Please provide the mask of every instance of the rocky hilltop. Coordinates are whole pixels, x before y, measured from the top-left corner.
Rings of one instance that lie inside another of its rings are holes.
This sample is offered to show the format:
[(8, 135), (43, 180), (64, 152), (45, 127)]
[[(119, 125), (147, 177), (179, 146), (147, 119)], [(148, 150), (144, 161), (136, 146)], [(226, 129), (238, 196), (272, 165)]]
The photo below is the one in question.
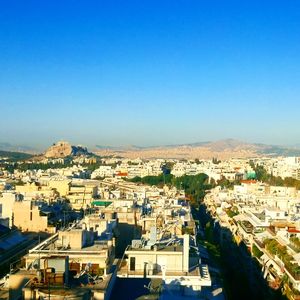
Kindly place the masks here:
[(47, 149), (45, 153), (45, 157), (50, 158), (63, 158), (69, 156), (73, 156), (88, 155), (90, 154), (87, 149), (86, 147), (78, 146), (74, 146), (67, 142), (63, 141), (59, 141)]

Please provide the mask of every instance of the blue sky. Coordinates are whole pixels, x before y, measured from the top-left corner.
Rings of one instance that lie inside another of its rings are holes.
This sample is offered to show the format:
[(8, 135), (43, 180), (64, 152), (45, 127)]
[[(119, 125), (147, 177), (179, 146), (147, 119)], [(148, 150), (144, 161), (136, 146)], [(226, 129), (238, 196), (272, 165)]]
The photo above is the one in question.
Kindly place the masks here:
[(11, 0), (0, 2), (0, 99), (1, 107), (0, 130), (0, 142), (6, 142), (44, 147), (60, 139), (87, 145), (150, 145), (173, 144), (232, 138), (240, 139), (245, 141), (278, 144), (295, 144), (300, 142), (300, 1), (218, 1), (210, 0), (130, 1), (74, 1), (17, 1)]

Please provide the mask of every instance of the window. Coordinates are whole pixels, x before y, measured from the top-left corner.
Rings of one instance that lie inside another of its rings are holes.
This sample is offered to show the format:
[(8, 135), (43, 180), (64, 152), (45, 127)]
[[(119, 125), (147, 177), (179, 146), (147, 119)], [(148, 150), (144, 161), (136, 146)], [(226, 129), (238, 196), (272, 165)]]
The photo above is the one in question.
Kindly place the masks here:
[(130, 271), (135, 271), (135, 257), (130, 257)]

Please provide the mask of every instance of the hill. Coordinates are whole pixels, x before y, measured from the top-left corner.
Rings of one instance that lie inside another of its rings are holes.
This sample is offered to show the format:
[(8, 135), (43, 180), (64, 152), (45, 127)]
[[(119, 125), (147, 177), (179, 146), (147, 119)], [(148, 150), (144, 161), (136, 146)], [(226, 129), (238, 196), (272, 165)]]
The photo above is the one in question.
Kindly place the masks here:
[(4, 151), (0, 150), (0, 159), (8, 158), (10, 160), (14, 160), (16, 161), (21, 160), (25, 160), (31, 158), (33, 155), (26, 153), (20, 152)]
[(120, 156), (133, 159), (138, 157), (143, 158), (167, 158), (190, 159), (200, 158), (201, 159), (209, 159), (216, 157), (220, 159), (237, 158), (242, 158), (262, 156), (300, 156), (300, 148), (295, 147), (291, 148), (282, 146), (278, 146), (261, 144), (254, 144), (232, 139), (225, 139), (223, 140), (177, 145), (171, 145), (152, 147), (113, 147), (97, 146), (97, 150), (95, 150), (98, 155), (105, 156)]
[(44, 156), (47, 158), (64, 158), (70, 156), (82, 156), (80, 155), (88, 156), (93, 154), (89, 152), (88, 152), (87, 148), (79, 145), (78, 146), (74, 146), (67, 142), (64, 141), (60, 141), (54, 144), (46, 150)]
[(5, 142), (0, 142), (0, 150), (3, 151), (16, 152), (20, 152), (34, 154), (39, 152), (39, 150), (29, 146), (23, 145), (15, 145)]

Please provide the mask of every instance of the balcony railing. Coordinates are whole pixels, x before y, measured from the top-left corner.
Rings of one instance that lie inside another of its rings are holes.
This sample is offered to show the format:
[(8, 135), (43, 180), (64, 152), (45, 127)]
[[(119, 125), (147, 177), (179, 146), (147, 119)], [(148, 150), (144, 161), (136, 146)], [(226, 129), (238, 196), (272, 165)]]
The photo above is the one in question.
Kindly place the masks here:
[[(143, 276), (144, 277), (153, 276), (162, 277), (163, 273), (160, 267), (159, 268), (155, 267), (153, 269), (145, 268), (137, 268), (133, 270), (130, 270), (128, 262), (123, 260), (119, 265), (118, 274), (125, 277), (139, 277)], [(166, 269), (165, 275), (166, 277), (170, 277), (177, 276), (175, 277), (186, 276), (198, 276), (202, 278), (204, 279), (202, 280), (210, 280), (210, 277), (208, 272), (202, 272), (203, 274), (200, 273), (199, 265), (195, 265), (197, 266), (190, 267), (188, 272), (183, 271), (171, 270)]]

